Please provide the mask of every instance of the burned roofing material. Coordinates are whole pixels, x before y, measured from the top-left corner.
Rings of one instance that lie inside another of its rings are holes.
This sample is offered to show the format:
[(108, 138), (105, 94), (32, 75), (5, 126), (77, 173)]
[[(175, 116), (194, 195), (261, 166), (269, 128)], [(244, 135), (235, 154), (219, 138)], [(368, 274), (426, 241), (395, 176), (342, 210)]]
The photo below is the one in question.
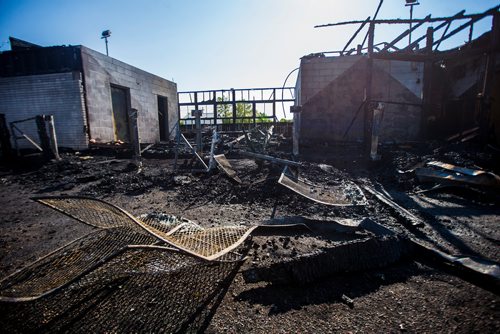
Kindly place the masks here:
[(10, 51), (5, 51), (0, 53), (0, 77), (9, 77), (46, 74), (76, 71), (82, 71), (81, 46), (52, 46), (50, 47), (28, 47), (14, 48)]
[(16, 51), (29, 49), (38, 48), (42, 47), (42, 46), (29, 42), (19, 39), (18, 39), (11, 36), (10, 35), (9, 40), (11, 48), (12, 51)]

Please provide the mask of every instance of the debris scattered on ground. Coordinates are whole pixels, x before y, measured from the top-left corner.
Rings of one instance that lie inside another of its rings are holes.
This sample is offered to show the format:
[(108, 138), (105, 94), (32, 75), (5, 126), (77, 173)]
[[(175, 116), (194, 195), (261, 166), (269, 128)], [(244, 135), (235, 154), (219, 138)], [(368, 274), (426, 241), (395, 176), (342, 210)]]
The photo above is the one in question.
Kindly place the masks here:
[[(170, 143), (150, 146), (143, 154), (143, 169), (138, 173), (126, 155), (102, 149), (78, 154), (62, 153), (63, 160), (13, 171), (2, 165), (0, 177), (6, 190), (0, 200), (5, 212), (1, 261), (4, 277), (49, 252), (91, 232), (22, 200), (34, 196), (85, 196), (104, 200), (123, 208), (156, 230), (187, 224), (191, 227), (177, 232), (206, 231), (229, 223), (241, 229), (264, 225), (263, 229), (254, 229), (248, 242), (242, 242), (246, 262), (205, 266), (189, 254), (181, 255), (174, 244), (156, 245), (158, 239), (129, 241), (117, 230), (106, 230), (110, 238), (89, 237), (80, 240), (103, 252), (91, 251), (75, 263), (99, 263), (96, 267), (82, 266), (79, 272), (86, 272), (68, 284), (21, 307), (5, 301), (0, 303), (6, 328), (36, 329), (42, 321), (47, 329), (70, 328), (105, 328), (119, 318), (125, 330), (159, 326), (169, 330), (204, 328), (209, 332), (222, 332), (234, 328), (248, 328), (253, 323), (268, 323), (261, 330), (273, 328), (304, 329), (296, 320), (322, 322), (314, 314), (333, 314), (341, 322), (351, 321), (353, 307), (364, 322), (355, 328), (366, 329), (374, 320), (380, 328), (413, 331), (436, 329), (457, 314), (471, 324), (479, 313), (494, 318), (475, 324), (473, 328), (493, 329), (498, 308), (483, 304), (482, 300), (496, 300), (496, 296), (482, 288), (495, 292), (498, 259), (496, 226), (498, 214), (494, 195), (475, 196), (446, 187), (439, 192), (416, 193), (421, 185), (414, 173), (397, 173), (397, 169), (408, 170), (417, 164), (438, 161), (472, 169), (476, 166), (498, 173), (491, 155), (453, 146), (445, 150), (438, 145), (405, 148), (381, 146), (379, 150), (383, 158), (375, 165), (359, 160), (356, 152), (343, 152), (342, 147), (336, 148), (329, 160), (322, 156), (301, 161), (298, 175), (308, 185), (341, 189), (360, 189), (343, 195), (347, 202), (359, 197), (365, 205), (331, 206), (318, 203), (278, 184), (283, 167), (270, 161), (242, 156), (233, 151), (224, 156), (242, 183), (235, 182), (222, 172), (191, 173), (186, 169), (173, 173), (174, 152)], [(466, 309), (448, 305), (440, 317), (435, 317), (438, 301), (446, 303), (468, 300)], [(119, 299), (121, 306), (99, 318), (94, 327), (87, 321)], [(289, 160), (284, 152), (276, 151), (271, 140), (266, 155)], [(170, 311), (182, 304), (191, 305), (183, 309), (175, 326)], [(117, 264), (124, 260), (142, 263), (139, 271)], [(179, 163), (192, 160), (189, 152), (180, 152)], [(39, 261), (62, 263), (54, 254)], [(167, 295), (169, 290), (183, 292), (173, 301)], [(197, 282), (178, 280), (185, 275), (196, 275)], [(91, 309), (79, 306), (84, 299), (95, 305)], [(423, 318), (427, 321), (407, 323), (408, 317)], [(78, 270), (67, 270), (68, 277), (78, 277)], [(393, 298), (397, 298), (399, 311), (392, 311)], [(393, 206), (387, 204), (366, 187), (374, 190)], [(173, 263), (178, 263), (173, 271), (163, 271)], [(205, 274), (213, 275), (214, 281), (206, 282)], [(415, 315), (414, 310), (423, 306), (427, 309)], [(286, 229), (274, 229), (273, 225), (287, 225)], [(27, 210), (19, 210), (18, 203), (23, 203)], [(137, 249), (125, 245), (144, 244)], [(138, 236), (150, 239), (150, 232)], [(165, 295), (152, 293), (161, 288)], [(67, 307), (76, 312), (63, 313)], [(62, 280), (53, 279), (55, 287)], [(157, 317), (165, 319), (160, 325)]]

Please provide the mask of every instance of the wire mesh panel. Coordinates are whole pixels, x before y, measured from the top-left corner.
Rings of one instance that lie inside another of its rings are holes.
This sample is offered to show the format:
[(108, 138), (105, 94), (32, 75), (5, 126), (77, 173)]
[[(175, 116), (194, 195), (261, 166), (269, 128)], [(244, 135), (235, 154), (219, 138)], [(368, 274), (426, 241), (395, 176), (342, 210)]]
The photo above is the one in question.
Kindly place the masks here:
[(76, 281), (53, 294), (34, 301), (23, 303), (10, 303), (0, 302), (0, 327), (10, 333), (51, 332), (78, 332), (82, 333), (103, 332), (111, 333), (126, 332), (188, 332), (200, 330), (207, 326), (210, 316), (220, 301), (242, 262), (207, 262), (188, 255), (156, 247), (139, 247), (127, 249), (80, 278)]
[(181, 217), (177, 217), (172, 215), (158, 212), (151, 212), (153, 213), (144, 214), (139, 216), (138, 220), (148, 226), (155, 229), (155, 230), (167, 235), (178, 229), (181, 225), (185, 228), (189, 228), (194, 231), (195, 230), (203, 230), (203, 228), (197, 224), (187, 219)]
[(141, 232), (145, 233), (145, 231), (138, 229), (137, 223), (135, 222), (134, 217), (124, 210), (116, 206), (101, 200), (83, 197), (65, 197), (42, 197), (34, 198), (34, 200), (88, 225), (95, 227), (104, 228), (124, 226), (139, 230)]
[(152, 236), (141, 234), (127, 228), (118, 228), (97, 230), (86, 235), (51, 253), (28, 266), (0, 281), (0, 300), (13, 301), (24, 301), (39, 298), (44, 295), (48, 294), (70, 282), (102, 262), (107, 260), (127, 246), (134, 244), (152, 244), (158, 240)]
[(175, 231), (170, 235), (165, 237), (172, 245), (209, 260), (216, 259), (223, 255), (228, 253), (239, 246), (250, 234), (255, 229), (244, 226), (222, 226), (220, 227), (214, 227), (202, 230), (193, 229), (192, 227), (181, 228)]
[(44, 198), (36, 198), (35, 200), (84, 223), (97, 227), (126, 226), (143, 233), (149, 232), (160, 240), (195, 256), (208, 260), (214, 260), (238, 247), (251, 233), (255, 227), (231, 226), (216, 227), (205, 229), (188, 220), (164, 214), (159, 216), (146, 215), (143, 220), (134, 217), (123, 209), (100, 200), (80, 197), (46, 197)]

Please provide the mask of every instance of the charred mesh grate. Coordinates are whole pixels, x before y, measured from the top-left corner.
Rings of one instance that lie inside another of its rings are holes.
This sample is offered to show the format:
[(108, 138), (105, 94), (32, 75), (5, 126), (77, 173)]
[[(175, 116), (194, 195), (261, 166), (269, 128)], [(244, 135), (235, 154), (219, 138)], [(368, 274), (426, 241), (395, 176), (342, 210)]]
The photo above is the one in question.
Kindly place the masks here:
[(214, 260), (229, 253), (242, 244), (255, 228), (242, 226), (223, 226), (204, 229), (198, 225), (188, 220), (166, 215), (160, 216), (148, 215), (142, 220), (134, 217), (124, 210), (104, 201), (80, 197), (48, 197), (35, 199), (39, 202), (89, 225), (99, 227), (108, 227), (125, 226), (136, 230), (140, 233), (149, 233), (155, 236), (160, 240), (195, 256), (208, 260)]
[(160, 213), (151, 213), (139, 216), (140, 221), (152, 229), (171, 245), (187, 251), (192, 254), (210, 260), (222, 258), (236, 260), (241, 258), (241, 254), (233, 252), (250, 234), (254, 229), (243, 226), (225, 226), (208, 228), (206, 229), (191, 221), (184, 218), (178, 218), (171, 215)]
[(166, 237), (170, 244), (206, 259), (211, 260), (216, 259), (225, 254), (227, 254), (240, 245), (240, 243), (246, 239), (253, 229), (248, 227), (228, 226), (220, 227), (216, 227), (200, 230), (191, 226), (183, 226), (175, 231), (170, 235)]
[(197, 224), (187, 219), (163, 213), (157, 212), (152, 213), (144, 214), (138, 217), (138, 220), (142, 222), (146, 225), (165, 234), (169, 234), (173, 230), (181, 225), (188, 226), (192, 226), (193, 229), (203, 230), (203, 228)]
[(29, 332), (176, 332), (197, 331), (205, 327), (242, 262), (209, 262), (163, 248), (154, 246), (129, 248), (84, 275), (77, 280), (52, 294), (33, 301), (21, 303), (0, 303), (0, 327), (10, 333)]
[(72, 281), (102, 262), (107, 260), (127, 246), (135, 244), (152, 244), (157, 240), (152, 236), (141, 234), (129, 229), (121, 227), (122, 228), (103, 229), (92, 232), (51, 253), (19, 271), (0, 281), (0, 300), (20, 301), (38, 298), (51, 292)]
[[(37, 201), (98, 229), (53, 252), (16, 273), (0, 281), (0, 327), (12, 333), (21, 332), (176, 332), (197, 331), (205, 326), (224, 295), (239, 266), (248, 245), (237, 250), (253, 229), (245, 227), (225, 227), (205, 229), (188, 220), (164, 214), (141, 216), (141, 221), (114, 205), (99, 200), (73, 197), (39, 198)], [(176, 249), (159, 246), (164, 241), (163, 245), (175, 245)]]
[[(138, 229), (138, 227), (134, 217), (122, 209), (109, 203), (95, 199), (83, 197), (41, 197), (33, 199), (36, 201), (58, 211), (83, 223), (94, 227), (105, 228), (125, 226), (134, 229)], [(139, 231), (144, 233), (144, 230), (139, 229)]]

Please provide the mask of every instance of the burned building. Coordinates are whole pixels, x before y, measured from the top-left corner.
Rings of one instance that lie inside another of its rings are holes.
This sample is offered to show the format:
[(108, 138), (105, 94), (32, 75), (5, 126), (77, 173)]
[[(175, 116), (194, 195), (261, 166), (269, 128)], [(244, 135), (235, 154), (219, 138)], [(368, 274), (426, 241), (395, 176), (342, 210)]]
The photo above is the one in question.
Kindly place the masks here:
[[(368, 146), (375, 131), (381, 142), (397, 143), (418, 141), (432, 138), (443, 139), (458, 134), (475, 134), (500, 143), (499, 102), (498, 89), (500, 20), (497, 6), (482, 13), (465, 15), (463, 11), (446, 18), (434, 18), (429, 15), (425, 19), (411, 20), (372, 20), (344, 22), (322, 25), (327, 27), (348, 24), (359, 24), (359, 27), (342, 51), (311, 54), (302, 58), (296, 88), (296, 112), (294, 116), (296, 141), (295, 154), (300, 147), (306, 150), (321, 145), (343, 142), (364, 142)], [(413, 24), (393, 40), (388, 42), (376, 40), (376, 27), (389, 24), (395, 27), (406, 27), (409, 23)], [(442, 51), (438, 49), (442, 42), (465, 30), (470, 32), (466, 43), (456, 48)], [(472, 38), (474, 23), (488, 18), (492, 24), (491, 30), (476, 38)], [(363, 43), (351, 49), (350, 44), (364, 27), (369, 27)], [(374, 119), (374, 110), (378, 108), (384, 109), (381, 123)], [(431, 24), (423, 34), (416, 33), (423, 24)], [(413, 32), (414, 39), (409, 38)]]
[[(144, 143), (151, 143), (168, 140), (177, 122), (177, 87), (175, 83), (147, 72), (81, 45), (75, 46), (59, 46), (43, 47), (11, 38), (11, 51), (0, 52), (0, 113), (5, 114), (7, 123), (30, 118), (36, 115), (53, 115), (59, 146), (75, 149), (87, 149), (90, 143), (123, 142), (130, 142), (131, 131), (129, 122), (130, 110), (137, 109), (137, 123), (140, 141)], [(21, 131), (32, 137), (37, 138), (35, 126), (27, 122), (18, 125)], [(19, 141), (20, 148), (29, 147), (28, 141)]]
[[(300, 86), (300, 99), (303, 107), (301, 135), (303, 141), (363, 141), (363, 117), (359, 117), (360, 109), (365, 105), (365, 86), (368, 69), (368, 60), (366, 56), (359, 55), (339, 57), (305, 57), (301, 59)], [(373, 62), (372, 87), (372, 101), (378, 101), (389, 104), (385, 107), (384, 121), (382, 125), (382, 132), (384, 140), (403, 141), (417, 140), (419, 133), (419, 125), (421, 112), (423, 65), (418, 63), (388, 60), (377, 60)]]

